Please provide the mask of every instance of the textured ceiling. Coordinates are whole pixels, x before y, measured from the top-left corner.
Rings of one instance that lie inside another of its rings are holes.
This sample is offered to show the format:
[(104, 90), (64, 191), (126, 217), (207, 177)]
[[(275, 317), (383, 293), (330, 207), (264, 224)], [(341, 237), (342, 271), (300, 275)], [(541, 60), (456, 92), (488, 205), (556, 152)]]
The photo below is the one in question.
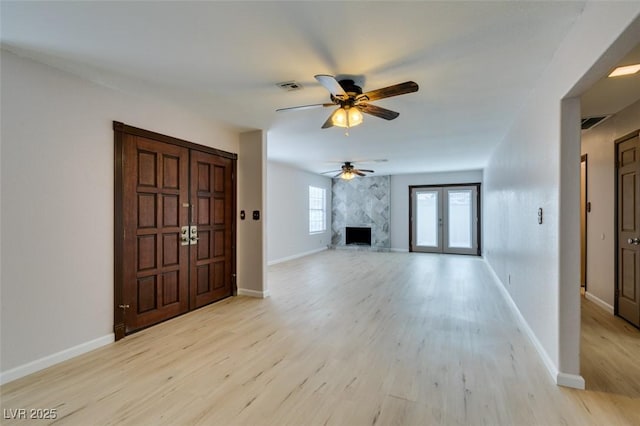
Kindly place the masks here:
[[(334, 168), (342, 161), (351, 160), (380, 174), (472, 169), (483, 168), (496, 144), (502, 139), (529, 91), (533, 88), (584, 6), (584, 2), (127, 2), (1, 2), (1, 39), (3, 47), (119, 90), (165, 98), (199, 109), (202, 113), (242, 130), (260, 128), (268, 131), (268, 158), (291, 163), (315, 173)], [(352, 75), (365, 91), (411, 80), (420, 84), (419, 92), (375, 102), (380, 106), (401, 112), (395, 121), (386, 121), (370, 116), (347, 137), (341, 128), (319, 129), (333, 109), (323, 108), (275, 113), (277, 108), (329, 101), (328, 92), (313, 79), (314, 74)], [(275, 86), (277, 82), (296, 80), (304, 89), (288, 93)], [(387, 162), (360, 163), (384, 158)]]

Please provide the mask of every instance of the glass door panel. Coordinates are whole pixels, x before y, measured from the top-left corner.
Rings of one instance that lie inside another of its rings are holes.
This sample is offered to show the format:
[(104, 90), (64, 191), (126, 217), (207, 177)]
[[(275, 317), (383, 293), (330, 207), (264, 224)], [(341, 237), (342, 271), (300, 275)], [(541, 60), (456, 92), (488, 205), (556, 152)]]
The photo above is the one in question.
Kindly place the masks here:
[(442, 191), (439, 189), (417, 189), (412, 191), (413, 203), (413, 218), (414, 224), (413, 228), (412, 251), (442, 252), (441, 209), (441, 197)]
[(447, 219), (448, 223), (448, 246), (454, 248), (472, 248), (472, 237), (471, 232), (472, 228), (471, 211), (471, 190), (462, 190), (458, 191), (448, 190), (448, 215)]
[(438, 246), (438, 221), (439, 223), (438, 210), (439, 199), (437, 191), (426, 191), (417, 193), (417, 244), (421, 246)]
[(477, 254), (477, 187), (452, 187), (444, 188), (445, 198), (446, 198), (444, 207), (445, 215), (445, 245), (444, 252), (448, 253), (467, 254)]

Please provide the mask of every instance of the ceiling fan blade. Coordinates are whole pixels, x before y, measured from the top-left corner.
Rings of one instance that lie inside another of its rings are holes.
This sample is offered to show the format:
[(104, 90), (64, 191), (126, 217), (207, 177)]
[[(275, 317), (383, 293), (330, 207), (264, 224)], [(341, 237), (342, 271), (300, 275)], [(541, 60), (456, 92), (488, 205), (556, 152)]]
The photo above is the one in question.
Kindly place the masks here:
[(301, 110), (314, 108), (321, 107), (335, 106), (335, 104), (333, 103), (325, 103), (321, 104), (314, 104), (299, 106), (291, 107), (276, 109), (276, 112), (279, 112), (291, 110)]
[(316, 80), (328, 90), (333, 96), (337, 98), (344, 99), (348, 98), (348, 95), (339, 83), (333, 76), (327, 75), (315, 75)]
[(323, 129), (329, 128), (333, 126), (333, 122), (332, 117), (333, 119), (333, 112), (324, 123), (321, 127)]
[(333, 178), (336, 178), (341, 176), (343, 172), (341, 170), (341, 172), (333, 176)]
[(418, 91), (419, 87), (418, 84), (412, 81), (408, 81), (406, 82), (371, 91), (364, 93), (356, 98), (358, 100), (362, 99), (363, 100), (374, 101), (380, 99), (406, 94)]
[(338, 172), (342, 172), (342, 170), (333, 170), (329, 171), (321, 172), (321, 174), (326, 174)]
[(374, 171), (373, 170), (365, 169), (359, 169), (359, 171), (369, 173), (374, 173)]
[(362, 177), (367, 176), (359, 170), (355, 170), (355, 168), (352, 172), (358, 175)]
[(394, 111), (369, 104), (359, 104), (357, 107), (363, 112), (381, 118), (388, 120), (392, 120), (398, 117), (399, 113)]

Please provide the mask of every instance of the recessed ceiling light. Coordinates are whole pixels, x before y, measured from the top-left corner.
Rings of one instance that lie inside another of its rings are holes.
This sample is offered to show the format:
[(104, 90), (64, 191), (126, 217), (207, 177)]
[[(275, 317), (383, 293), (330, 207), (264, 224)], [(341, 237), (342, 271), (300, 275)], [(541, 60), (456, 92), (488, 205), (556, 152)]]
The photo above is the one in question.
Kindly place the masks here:
[(614, 69), (614, 71), (610, 73), (608, 77), (614, 77), (634, 74), (640, 71), (640, 64), (636, 64), (632, 65), (624, 66)]

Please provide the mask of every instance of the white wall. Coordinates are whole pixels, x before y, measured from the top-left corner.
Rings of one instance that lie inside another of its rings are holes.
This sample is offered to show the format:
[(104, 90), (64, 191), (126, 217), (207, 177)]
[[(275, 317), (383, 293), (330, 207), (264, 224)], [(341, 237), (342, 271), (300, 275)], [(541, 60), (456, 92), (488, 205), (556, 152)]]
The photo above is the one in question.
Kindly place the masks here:
[[(485, 256), (501, 281), (530, 328), (534, 341), (547, 367), (558, 383), (578, 387), (584, 383), (579, 375), (580, 306), (579, 301), (579, 104), (575, 99), (561, 102), (640, 12), (640, 3), (597, 3), (589, 2), (566, 38), (558, 48), (553, 60), (531, 93), (509, 131), (492, 156), (484, 174), (484, 238)], [(616, 54), (607, 58), (610, 67), (638, 42), (627, 36)], [(540, 206), (544, 209), (544, 224), (537, 225), (537, 211)]]
[[(266, 252), (265, 229), (265, 200), (264, 196), (266, 187), (266, 140), (263, 130), (240, 133), (238, 161), (238, 187), (245, 189), (238, 194), (237, 209), (237, 239), (238, 247), (244, 247), (237, 252), (237, 276), (238, 294), (256, 297), (267, 297), (269, 294), (265, 277)], [(252, 212), (258, 210), (260, 215), (259, 220), (254, 220)], [(246, 215), (244, 220), (240, 220), (240, 213), (243, 209)]]
[(408, 187), (411, 185), (438, 185), (462, 183), (475, 183), (482, 182), (482, 170), (473, 170), (469, 171), (447, 172), (414, 174), (391, 175), (391, 210), (390, 214), (391, 222), (391, 249), (394, 251), (409, 251), (409, 191)]
[(595, 127), (582, 133), (582, 154), (587, 154), (587, 183), (588, 197), (587, 201), (591, 202), (591, 212), (587, 213), (587, 290), (588, 294), (603, 302), (612, 310), (614, 303), (615, 261), (615, 168), (615, 140), (640, 128), (640, 100)]
[(112, 126), (113, 120), (232, 152), (238, 152), (238, 135), (229, 128), (172, 104), (132, 96), (96, 85), (66, 73), (17, 56), (3, 50), (1, 54), (1, 202), (2, 206), (1, 233), (2, 268), (0, 277), (1, 321), (1, 380), (6, 381), (112, 339), (113, 315), (113, 246), (114, 140)]
[[(267, 260), (271, 264), (319, 251), (327, 248), (331, 241), (331, 178), (314, 174), (277, 162), (269, 161), (267, 176), (267, 236)], [(309, 235), (309, 186), (326, 188), (327, 232)]]

